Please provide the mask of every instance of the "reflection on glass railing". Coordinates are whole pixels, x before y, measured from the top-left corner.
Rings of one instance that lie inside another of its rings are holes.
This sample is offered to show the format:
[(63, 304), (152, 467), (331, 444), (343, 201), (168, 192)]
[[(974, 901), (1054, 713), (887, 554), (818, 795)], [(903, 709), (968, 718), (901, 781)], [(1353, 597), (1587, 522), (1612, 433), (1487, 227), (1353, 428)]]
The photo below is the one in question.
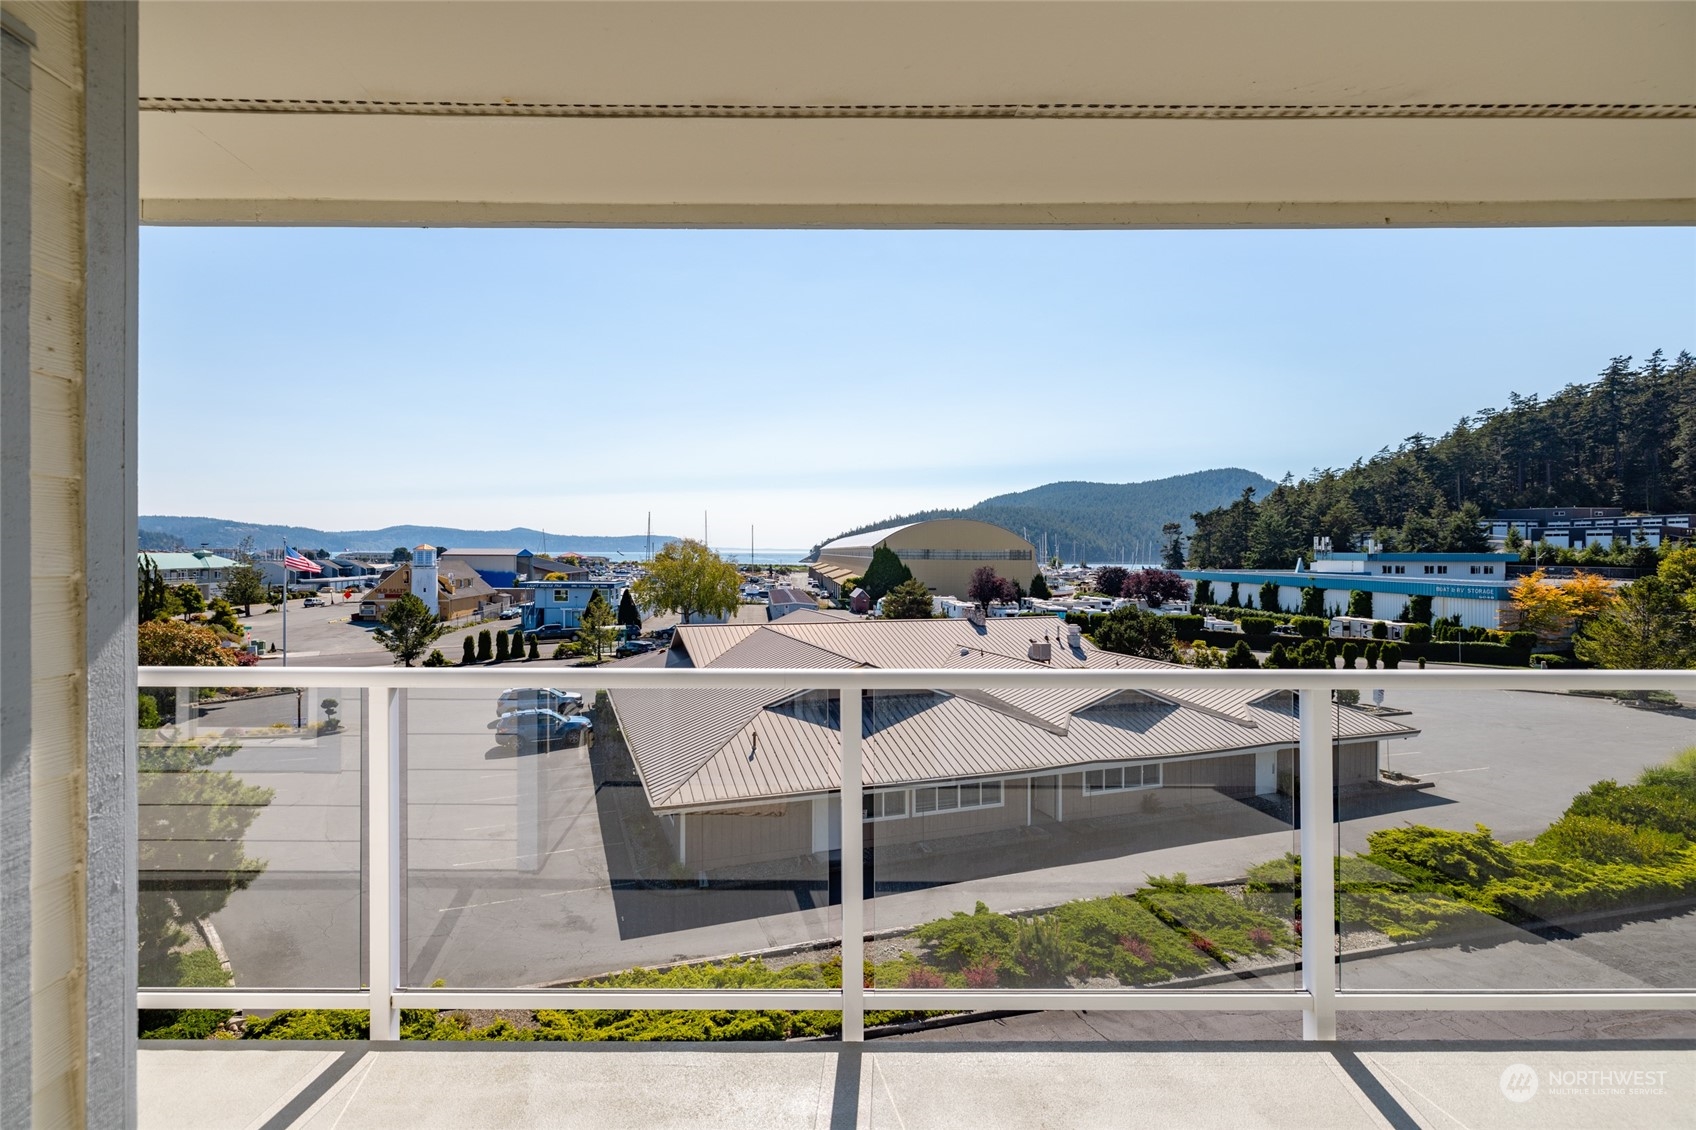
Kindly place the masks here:
[[(313, 689), (171, 688), (143, 686), (138, 696), (138, 975), (142, 987), (357, 987), (361, 981), (361, 749), (359, 692)], [(154, 1034), (201, 1035), (228, 1013), (196, 1010), (152, 1017)]]

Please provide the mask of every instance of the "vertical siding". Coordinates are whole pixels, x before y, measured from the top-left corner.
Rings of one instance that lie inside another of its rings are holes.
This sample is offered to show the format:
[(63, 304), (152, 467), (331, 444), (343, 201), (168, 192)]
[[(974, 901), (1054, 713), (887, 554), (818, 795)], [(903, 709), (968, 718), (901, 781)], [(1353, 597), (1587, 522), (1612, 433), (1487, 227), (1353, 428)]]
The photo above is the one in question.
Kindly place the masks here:
[[(7, 1), (4, 8), (36, 33), (32, 102), (31, 485), (34, 589), (32, 619), (34, 741), (32, 763), (32, 977), (33, 1117), (37, 1127), (81, 1126), (85, 1036), (84, 976), (86, 830), (83, 805), (86, 746), (85, 714), (83, 533), (84, 201), (83, 9), (72, 3)], [(104, 1022), (127, 1023), (127, 1017), (115, 1016)]]
[(770, 815), (774, 806), (762, 806), (748, 809), (746, 815), (727, 812), (688, 815), (684, 822), (686, 831), (688, 868), (707, 870), (790, 858), (811, 853), (812, 803), (803, 801), (783, 804), (781, 815)]

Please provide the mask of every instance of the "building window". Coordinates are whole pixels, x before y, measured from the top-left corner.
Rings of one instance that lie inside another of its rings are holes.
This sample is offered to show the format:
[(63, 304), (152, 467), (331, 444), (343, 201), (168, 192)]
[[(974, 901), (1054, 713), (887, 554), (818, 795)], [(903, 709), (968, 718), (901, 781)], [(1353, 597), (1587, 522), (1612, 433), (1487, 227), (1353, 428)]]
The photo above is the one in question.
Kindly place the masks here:
[(560, 603), (568, 602), (570, 598), (569, 591), (557, 589), (553, 591), (553, 598), (555, 602)]
[(913, 790), (912, 814), (917, 816), (935, 813), (1002, 806), (1003, 800), (1001, 781), (986, 781), (921, 787)]
[(1084, 795), (1089, 796), (1098, 794), (1159, 787), (1161, 783), (1161, 767), (1159, 763), (1125, 765), (1104, 769), (1086, 771), (1084, 775)]
[(907, 814), (907, 790), (896, 790), (892, 791), (870, 792), (863, 794), (863, 819), (869, 821), (905, 818)]

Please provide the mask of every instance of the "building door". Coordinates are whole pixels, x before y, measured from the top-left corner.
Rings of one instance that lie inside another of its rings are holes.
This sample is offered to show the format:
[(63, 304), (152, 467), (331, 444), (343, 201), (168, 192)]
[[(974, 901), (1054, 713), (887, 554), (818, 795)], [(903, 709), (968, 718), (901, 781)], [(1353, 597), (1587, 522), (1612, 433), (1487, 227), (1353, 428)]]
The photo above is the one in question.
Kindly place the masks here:
[(1051, 823), (1059, 821), (1059, 775), (1030, 778), (1028, 783), (1031, 790), (1030, 806), (1033, 824)]

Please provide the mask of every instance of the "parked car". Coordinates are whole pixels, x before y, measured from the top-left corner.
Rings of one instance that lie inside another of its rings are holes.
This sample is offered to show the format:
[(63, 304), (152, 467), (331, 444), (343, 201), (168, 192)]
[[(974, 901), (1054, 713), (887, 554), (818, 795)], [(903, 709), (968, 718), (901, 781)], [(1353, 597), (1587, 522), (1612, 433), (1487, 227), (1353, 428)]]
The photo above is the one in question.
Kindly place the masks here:
[(499, 620), (509, 620), (519, 618), (522, 614), (521, 609), (514, 607), (510, 607), (502, 610), (499, 614)]
[(531, 633), (540, 641), (565, 640), (574, 635), (574, 630), (559, 624), (542, 624)]
[(322, 607), (327, 605), (328, 601), (322, 598), (310, 597), (303, 600), (303, 607)]
[(549, 709), (565, 715), (575, 714), (583, 709), (583, 696), (576, 692), (564, 691), (557, 688), (544, 687), (540, 688), (509, 688), (502, 692), (497, 701), (497, 716), (520, 710), (533, 709)]
[(558, 747), (581, 744), (587, 734), (592, 733), (592, 721), (586, 715), (576, 714), (568, 716), (551, 709), (521, 709), (503, 715), (498, 719), (496, 729), (496, 742), (504, 747), (513, 747), (519, 752), (545, 752)]
[(1299, 638), (1301, 633), (1295, 625), (1287, 623), (1282, 623), (1274, 626), (1271, 635), (1294, 638)]
[(627, 640), (620, 643), (615, 650), (615, 657), (622, 658), (643, 654), (655, 651), (659, 645), (652, 641), (642, 640)]

